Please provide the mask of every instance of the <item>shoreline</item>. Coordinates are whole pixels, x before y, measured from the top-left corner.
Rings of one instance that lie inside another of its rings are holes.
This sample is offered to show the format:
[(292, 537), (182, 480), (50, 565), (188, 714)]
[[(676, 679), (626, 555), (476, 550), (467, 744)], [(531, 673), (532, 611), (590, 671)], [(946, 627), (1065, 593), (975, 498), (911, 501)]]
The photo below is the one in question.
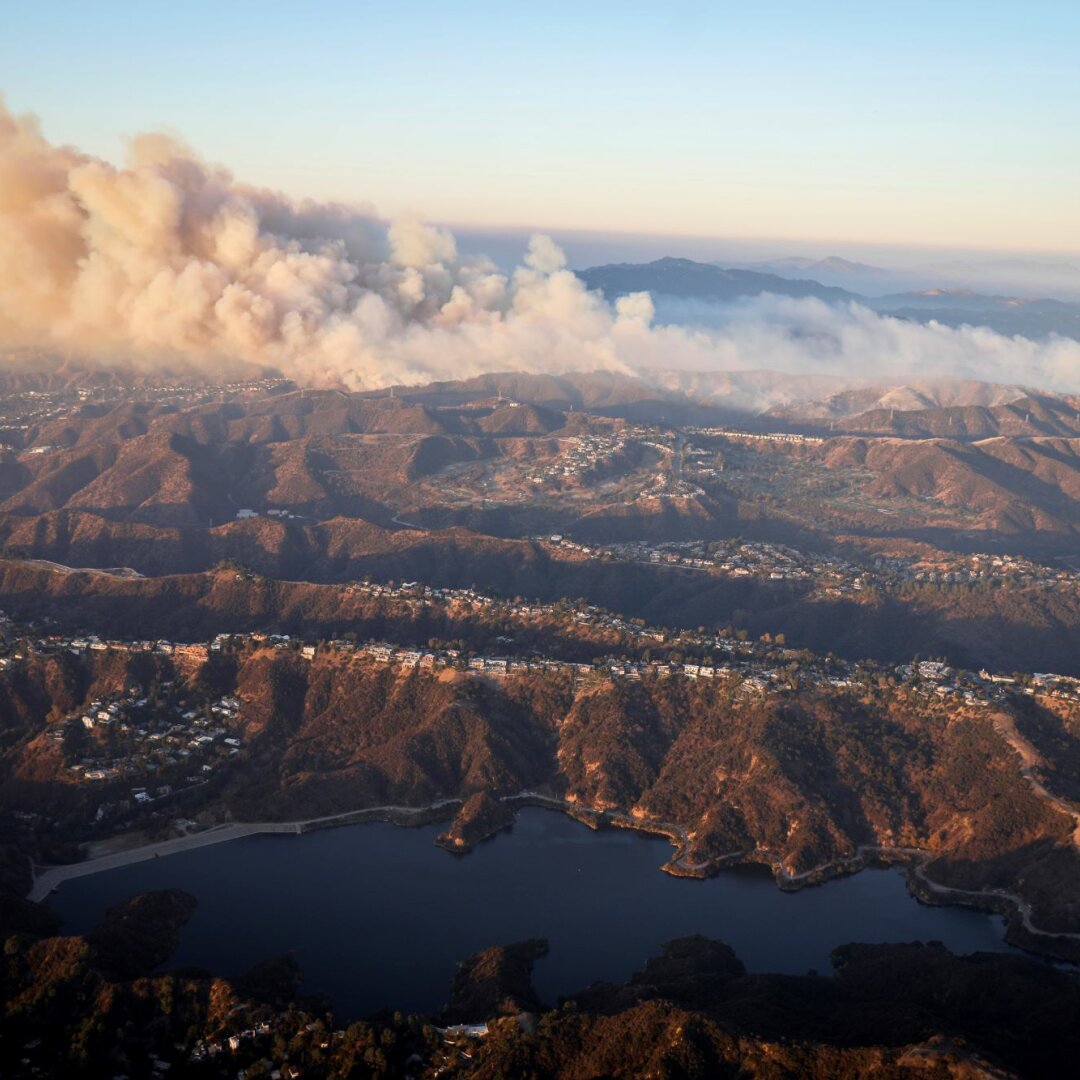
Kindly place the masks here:
[(405, 825), (424, 823), (426, 816), (463, 802), (457, 798), (441, 800), (422, 807), (394, 806), (372, 807), (319, 817), (286, 822), (224, 823), (200, 832), (142, 845), (74, 863), (40, 868), (34, 867), (34, 882), (25, 899), (41, 904), (66, 881), (99, 873), (153, 859), (257, 835), (300, 835), (326, 828), (379, 821)]
[[(960, 906), (1004, 916), (1006, 922), (1005, 941), (1041, 956), (1080, 965), (1080, 932), (1044, 930), (1033, 923), (1030, 902), (1003, 890), (967, 890), (934, 882), (925, 873), (926, 865), (935, 857), (932, 852), (919, 848), (865, 844), (859, 845), (854, 854), (798, 873), (789, 872), (778, 855), (760, 848), (731, 852), (697, 864), (686, 862), (690, 841), (685, 831), (675, 824), (636, 818), (622, 811), (601, 810), (528, 791), (519, 795), (504, 797), (504, 801), (559, 809), (593, 829), (608, 825), (666, 837), (677, 851), (660, 869), (671, 876), (706, 879), (722, 869), (739, 865), (760, 865), (768, 867), (778, 888), (792, 892), (862, 871), (874, 862), (907, 866), (906, 878), (910, 894), (918, 901), (933, 906)], [(1055, 941), (1065, 946), (1069, 955), (1062, 956), (1049, 945)]]
[[(778, 888), (792, 892), (860, 871), (875, 861), (906, 865), (909, 890), (917, 901), (937, 906), (964, 906), (1002, 915), (1007, 921), (1005, 941), (1043, 956), (1080, 963), (1080, 947), (1063, 957), (1048, 948), (1038, 949), (1032, 941), (1009, 940), (1017, 929), (1032, 938), (1055, 940), (1067, 945), (1080, 942), (1080, 932), (1043, 930), (1032, 923), (1031, 905), (1018, 896), (1000, 890), (968, 891), (934, 882), (924, 872), (934, 853), (919, 848), (860, 845), (852, 855), (794, 875), (786, 869), (778, 855), (759, 849), (732, 852), (701, 863), (685, 862), (690, 840), (684, 830), (674, 824), (638, 818), (623, 811), (598, 809), (531, 790), (499, 797), (517, 810), (529, 806), (559, 811), (593, 830), (609, 826), (666, 838), (676, 851), (659, 869), (672, 876), (705, 879), (728, 866), (757, 864), (769, 867)], [(173, 854), (256, 835), (300, 835), (326, 828), (377, 822), (408, 826), (443, 820), (447, 809), (463, 805), (463, 798), (441, 799), (423, 806), (384, 805), (288, 822), (225, 823), (207, 830), (88, 859), (82, 862), (35, 869), (35, 877), (26, 899), (41, 904), (66, 881)], [(474, 844), (453, 853), (466, 853)]]

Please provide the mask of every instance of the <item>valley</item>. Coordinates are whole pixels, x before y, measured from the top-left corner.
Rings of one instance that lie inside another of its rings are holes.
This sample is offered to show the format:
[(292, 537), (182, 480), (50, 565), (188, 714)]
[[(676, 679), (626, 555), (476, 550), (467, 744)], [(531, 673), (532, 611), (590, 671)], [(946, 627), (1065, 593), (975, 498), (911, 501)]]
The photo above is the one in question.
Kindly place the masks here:
[[(373, 394), (298, 389), (278, 380), (83, 392), (49, 381), (10, 404), (0, 471), (0, 806), (5, 926), (37, 927), (54, 896), (232, 850), (265, 834), (315, 836), (332, 827), (384, 821), (433, 831), (436, 846), (461, 857), (541, 811), (558, 811), (604, 836), (637, 835), (668, 844), (667, 875), (726, 883), (738, 867), (759, 866), (784, 893), (891, 867), (921, 904), (1000, 916), (1008, 946), (1068, 965), (1080, 961), (1080, 650), (1080, 475), (1073, 462), (1074, 402), (979, 386), (881, 388), (756, 411), (715, 403), (702, 388), (603, 375), (557, 377), (502, 376)], [(235, 1041), (207, 1017), (174, 1064), (198, 1072), (259, 1045), (284, 1022), (278, 1007), (253, 1012)], [(487, 1054), (519, 1053), (487, 1034), (403, 1035), (427, 1062), (460, 1062), (459, 1038)], [(977, 962), (928, 954), (929, 965)]]

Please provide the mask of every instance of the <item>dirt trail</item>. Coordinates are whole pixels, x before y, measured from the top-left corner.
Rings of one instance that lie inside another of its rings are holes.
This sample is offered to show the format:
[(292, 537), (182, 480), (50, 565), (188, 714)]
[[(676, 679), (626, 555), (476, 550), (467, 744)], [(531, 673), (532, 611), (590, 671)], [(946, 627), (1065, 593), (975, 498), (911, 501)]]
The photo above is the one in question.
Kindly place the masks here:
[(1073, 843), (1080, 851), (1080, 812), (1067, 800), (1049, 790), (1039, 776), (1039, 771), (1045, 762), (1036, 747), (1017, 729), (1015, 717), (1006, 713), (996, 713), (991, 719), (995, 731), (1019, 756), (1021, 765), (1020, 770), (1021, 774), (1029, 783), (1036, 797), (1051, 804), (1057, 811), (1071, 817), (1074, 823)]

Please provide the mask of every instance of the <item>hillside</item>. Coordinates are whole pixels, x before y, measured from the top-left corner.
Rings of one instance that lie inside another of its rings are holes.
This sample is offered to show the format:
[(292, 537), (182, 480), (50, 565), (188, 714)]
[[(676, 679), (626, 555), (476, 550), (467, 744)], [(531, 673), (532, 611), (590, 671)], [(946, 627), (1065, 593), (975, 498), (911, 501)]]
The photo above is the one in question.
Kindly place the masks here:
[[(11, 553), (100, 566), (130, 565), (149, 572), (195, 569), (227, 557), (290, 576), (325, 578), (349, 534), (455, 529), (507, 539), (566, 533), (594, 543), (726, 538), (739, 534), (821, 549), (839, 533), (929, 541), (944, 549), (972, 551), (1007, 535), (1017, 552), (1045, 557), (1070, 553), (1078, 522), (1079, 462), (1073, 450), (1080, 422), (1076, 401), (1017, 387), (934, 381), (839, 390), (828, 379), (803, 381), (804, 404), (775, 405), (778, 396), (791, 400), (793, 385), (768, 372), (718, 376), (654, 374), (652, 384), (620, 377), (485, 377), (470, 384), (423, 388), (410, 398), (285, 391), (182, 406), (163, 403), (84, 404), (21, 425), (0, 454), (0, 534)], [(744, 411), (762, 398), (774, 407), (751, 422)], [(136, 554), (145, 540), (156, 554)], [(786, 429), (811, 437), (780, 437)]]
[(169, 695), (233, 697), (241, 704), (232, 731), (243, 750), (212, 767), (213, 782), (190, 788), (177, 808), (220, 820), (295, 820), (385, 806), (422, 806), (482, 794), (499, 799), (540, 790), (596, 826), (624, 823), (664, 833), (676, 844), (670, 872), (699, 876), (738, 861), (762, 862), (785, 888), (810, 883), (841, 869), (856, 869), (877, 851), (905, 861), (918, 848), (929, 861), (913, 880), (925, 895), (1011, 909), (1008, 900), (976, 895), (996, 890), (1030, 904), (1030, 923), (1012, 918), (1010, 935), (1028, 947), (1070, 955), (1071, 939), (1051, 935), (1080, 933), (1080, 854), (1075, 847), (1075, 817), (1038, 790), (1023, 773), (1000, 721), (1028, 733), (1056, 790), (1078, 790), (1076, 734), (1051, 707), (1001, 703), (989, 709), (938, 699), (872, 672), (837, 688), (822, 679), (800, 684), (796, 658), (775, 690), (763, 695), (739, 677), (700, 681), (650, 675), (634, 681), (551, 668), (495, 677), (450, 667), (429, 671), (396, 667), (346, 649), (319, 649), (312, 658), (254, 641), (201, 661), (121, 649), (74, 658), (65, 650), (0, 674), (5, 720), (0, 807), (45, 814), (57, 824), (28, 844), (56, 844), (58, 835), (86, 836), (92, 808), (123, 797), (131, 782), (121, 777), (82, 783), (64, 767), (89, 752), (87, 738), (59, 743), (49, 735), (91, 700), (113, 695), (130, 684), (174, 687)]

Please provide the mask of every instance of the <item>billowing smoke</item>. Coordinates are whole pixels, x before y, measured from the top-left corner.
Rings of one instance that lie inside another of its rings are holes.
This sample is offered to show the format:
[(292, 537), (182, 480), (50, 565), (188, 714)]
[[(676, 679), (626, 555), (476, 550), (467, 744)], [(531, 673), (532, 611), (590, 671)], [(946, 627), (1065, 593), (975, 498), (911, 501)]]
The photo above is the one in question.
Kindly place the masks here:
[(1076, 389), (1080, 344), (1058, 340), (1040, 344), (978, 330), (915, 326), (853, 307), (767, 297), (727, 309), (720, 324), (698, 329), (654, 325), (651, 298), (639, 293), (609, 305), (566, 268), (561, 251), (546, 237), (534, 237), (523, 265), (506, 275), (487, 259), (460, 257), (451, 234), (409, 218), (386, 225), (372, 210), (291, 201), (280, 195), (242, 185), (171, 138), (152, 134), (133, 139), (124, 169), (46, 141), (33, 118), (14, 117), (0, 105), (0, 340), (7, 345), (34, 345), (140, 364), (218, 363), (234, 358), (271, 366), (300, 381), (361, 388), (466, 376), (493, 370), (549, 371), (685, 367), (699, 370), (761, 368), (843, 374), (952, 374)]
[(799, 299), (767, 294), (728, 304), (714, 304), (663, 298), (659, 311), (667, 326), (650, 326), (653, 333), (673, 331), (685, 341), (682, 366), (703, 370), (731, 370), (755, 367), (791, 372), (838, 375), (866, 379), (897, 376), (905, 378), (937, 376), (1026, 385), (1072, 393), (1080, 391), (1080, 342), (1055, 335), (1040, 341), (1005, 335), (981, 326), (952, 327), (934, 322), (923, 324), (881, 315), (857, 303), (828, 304), (818, 299)]
[(373, 214), (334, 206), (292, 203), (279, 195), (245, 187), (164, 136), (140, 136), (131, 142), (130, 164), (122, 169), (46, 141), (32, 118), (17, 118), (0, 111), (0, 331), (8, 344), (43, 344), (146, 362), (236, 357), (278, 367), (297, 379), (365, 387), (505, 369), (546, 370), (619, 367), (617, 339), (623, 317), (581, 286), (549, 239), (534, 237), (524, 264), (508, 277), (486, 259), (459, 259), (452, 235), (410, 219), (384, 225)]

